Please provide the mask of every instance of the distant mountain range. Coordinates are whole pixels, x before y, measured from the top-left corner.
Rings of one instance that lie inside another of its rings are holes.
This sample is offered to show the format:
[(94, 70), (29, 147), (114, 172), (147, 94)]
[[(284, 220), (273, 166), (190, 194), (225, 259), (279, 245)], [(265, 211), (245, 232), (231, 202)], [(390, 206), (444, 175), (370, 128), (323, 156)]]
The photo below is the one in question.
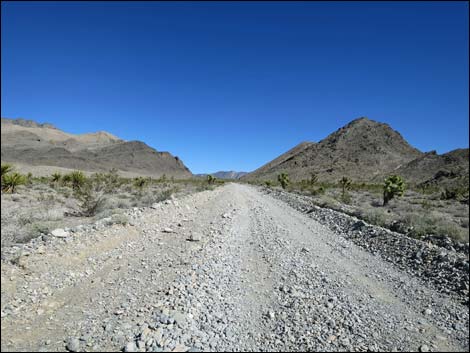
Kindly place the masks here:
[[(303, 142), (285, 153), (250, 173), (231, 171), (221, 171), (210, 174), (217, 178), (236, 180), (276, 180), (279, 173), (286, 172), (291, 180), (296, 181), (309, 178), (311, 173), (315, 173), (320, 181), (337, 182), (341, 177), (346, 176), (357, 182), (382, 182), (383, 178), (392, 174), (402, 175), (407, 182), (443, 185), (468, 185), (469, 173), (469, 148), (459, 149), (440, 155), (433, 151), (424, 153), (413, 147), (396, 131), (386, 124), (364, 118), (358, 118), (318, 142)], [(159, 152), (140, 141), (125, 141), (105, 131), (77, 135), (64, 132), (49, 124), (40, 124), (31, 120), (1, 118), (1, 161), (15, 164), (20, 169), (31, 171), (35, 174), (49, 174), (53, 171), (66, 171), (76, 169), (92, 172), (102, 172), (115, 168), (124, 176), (144, 176), (159, 177), (164, 174), (169, 177), (188, 178), (194, 176), (180, 159), (167, 152)], [(206, 177), (208, 174), (199, 174), (194, 177)]]
[(227, 171), (220, 171), (218, 172), (207, 174), (197, 174), (194, 176), (199, 177), (207, 177), (207, 175), (211, 175), (217, 178), (222, 179), (229, 179), (234, 180), (239, 179), (243, 176), (249, 173), (245, 172)]
[(439, 156), (435, 151), (424, 153), (413, 147), (397, 132), (388, 125), (365, 118), (359, 118), (344, 126), (317, 143), (313, 142), (303, 142), (254, 171), (242, 177), (242, 180), (276, 180), (278, 174), (282, 172), (288, 173), (291, 180), (296, 181), (309, 178), (312, 172), (318, 175), (319, 180), (336, 182), (341, 177), (345, 176), (357, 181), (381, 182), (385, 176), (392, 174), (402, 175), (406, 180), (416, 183), (444, 183), (457, 181), (461, 183), (468, 183), (469, 169), (469, 149), (458, 149)]
[(76, 135), (64, 132), (49, 124), (40, 124), (30, 120), (1, 118), (1, 162), (9, 162), (37, 170), (46, 171), (57, 170), (54, 168), (69, 169), (76, 169), (93, 172), (104, 172), (114, 168), (128, 176), (139, 175), (158, 177), (164, 175), (177, 178), (189, 178), (193, 175), (180, 159), (167, 152), (158, 152), (143, 142), (137, 141), (125, 141), (107, 132), (102, 131), (94, 133)]

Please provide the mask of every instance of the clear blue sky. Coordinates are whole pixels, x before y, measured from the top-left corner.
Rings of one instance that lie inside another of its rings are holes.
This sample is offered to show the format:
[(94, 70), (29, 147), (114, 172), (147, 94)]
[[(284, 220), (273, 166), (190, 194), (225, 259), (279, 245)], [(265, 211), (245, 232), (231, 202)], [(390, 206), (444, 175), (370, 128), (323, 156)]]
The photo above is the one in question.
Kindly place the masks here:
[(469, 111), (469, 69), (468, 2), (347, 2), (267, 2), (261, 3), (233, 2), (207, 3), (95, 2), (5, 2), (1, 4), (2, 117), (19, 117), (52, 123), (65, 131), (77, 133), (105, 130), (127, 140), (139, 139), (160, 151), (168, 151), (180, 157), (194, 174), (221, 170), (253, 170), (302, 141), (318, 141), (353, 119), (362, 116), (387, 123), (400, 132), (412, 144), (424, 152), (435, 148), (440, 154), (459, 147), (468, 147)]

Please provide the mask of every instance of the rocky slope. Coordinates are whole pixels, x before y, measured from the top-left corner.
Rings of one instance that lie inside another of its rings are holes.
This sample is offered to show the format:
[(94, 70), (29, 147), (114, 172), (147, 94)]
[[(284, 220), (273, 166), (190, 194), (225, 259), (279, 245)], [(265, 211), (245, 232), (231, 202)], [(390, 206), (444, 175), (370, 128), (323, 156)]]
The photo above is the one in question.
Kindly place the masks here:
[(189, 170), (178, 157), (173, 156), (167, 152), (158, 152), (141, 141), (125, 141), (109, 133), (102, 131), (94, 133), (76, 135), (64, 132), (49, 124), (39, 124), (30, 120), (2, 118), (1, 125), (1, 162), (8, 162), (30, 167), (34, 166), (38, 170), (44, 170), (43, 166), (71, 169), (78, 169), (91, 172), (106, 171), (114, 168), (129, 175), (144, 175), (158, 177), (164, 174), (178, 178), (185, 178), (193, 176)]
[(403, 174), (409, 181), (418, 182), (423, 182), (434, 177), (440, 170), (453, 171), (460, 176), (468, 173), (468, 149), (453, 151), (441, 156), (423, 153), (410, 145), (399, 133), (386, 124), (363, 118), (359, 118), (351, 122), (317, 143), (304, 142), (251, 173), (242, 178), (246, 180), (275, 180), (278, 174), (282, 172), (287, 172), (292, 180), (297, 181), (309, 177), (312, 172), (316, 173), (321, 181), (336, 181), (344, 175), (356, 181), (381, 181), (384, 176), (394, 173)]
[(425, 185), (453, 186), (457, 185), (462, 186), (468, 185), (469, 179), (469, 148), (465, 149), (457, 149), (447, 153), (439, 155), (434, 151), (424, 154), (416, 159), (397, 169), (397, 173), (404, 176), (405, 178), (417, 181)]

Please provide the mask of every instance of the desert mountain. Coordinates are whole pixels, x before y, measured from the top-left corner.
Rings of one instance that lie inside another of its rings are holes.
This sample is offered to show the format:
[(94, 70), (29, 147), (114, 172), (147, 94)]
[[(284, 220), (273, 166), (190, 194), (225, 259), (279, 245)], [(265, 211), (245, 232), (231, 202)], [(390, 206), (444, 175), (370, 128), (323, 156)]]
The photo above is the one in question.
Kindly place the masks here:
[(321, 181), (336, 181), (344, 175), (356, 181), (381, 181), (383, 177), (391, 173), (403, 175), (408, 180), (418, 183), (433, 179), (441, 171), (448, 172), (453, 171), (461, 175), (466, 172), (468, 176), (468, 149), (450, 152), (444, 155), (424, 153), (413, 147), (397, 132), (388, 125), (365, 118), (359, 118), (344, 126), (317, 143), (309, 142), (302, 143), (251, 173), (242, 178), (246, 180), (275, 180), (278, 174), (282, 172), (287, 172), (291, 180), (297, 181), (308, 178), (311, 173), (316, 173)]
[(469, 148), (465, 149), (457, 149), (444, 154), (440, 155), (433, 151), (426, 153), (416, 159), (397, 169), (396, 173), (403, 176), (407, 179), (412, 180), (424, 185), (457, 186), (468, 186), (469, 180)]
[(220, 171), (218, 172), (210, 174), (217, 178), (224, 179), (238, 179), (247, 174), (246, 172), (227, 171)]
[(227, 171), (226, 171), (220, 171), (213, 173), (209, 173), (195, 174), (194, 176), (198, 178), (205, 178), (209, 175), (211, 175), (215, 177), (215, 178), (224, 179), (228, 179), (232, 180), (239, 179), (245, 175), (249, 173), (245, 172)]
[(60, 130), (50, 124), (39, 124), (30, 120), (1, 118), (1, 161), (27, 166), (36, 170), (52, 170), (56, 167), (68, 169), (78, 169), (93, 172), (102, 172), (115, 168), (127, 176), (142, 175), (158, 177), (164, 174), (178, 178), (184, 178), (193, 176), (189, 170), (178, 157), (173, 156), (167, 152), (158, 152), (141, 141), (125, 141), (107, 132), (102, 131), (93, 133), (75, 135)]

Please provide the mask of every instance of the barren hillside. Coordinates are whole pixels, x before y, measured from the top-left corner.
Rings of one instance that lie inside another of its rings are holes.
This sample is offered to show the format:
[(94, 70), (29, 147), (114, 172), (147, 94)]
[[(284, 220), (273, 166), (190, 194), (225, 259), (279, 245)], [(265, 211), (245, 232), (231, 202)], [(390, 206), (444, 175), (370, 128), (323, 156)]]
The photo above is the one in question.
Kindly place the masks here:
[(193, 176), (189, 170), (178, 157), (174, 157), (168, 152), (159, 152), (142, 142), (138, 141), (125, 141), (107, 132), (101, 131), (94, 133), (76, 135), (64, 132), (49, 124), (39, 124), (33, 121), (20, 119), (10, 119), (2, 118), (1, 125), (1, 156), (2, 162), (10, 162), (34, 171), (35, 169), (43, 175), (46, 165), (52, 172), (57, 167), (71, 169), (78, 169), (91, 172), (106, 171), (114, 168), (128, 175), (142, 175), (159, 177), (164, 174), (178, 178), (183, 178)]

